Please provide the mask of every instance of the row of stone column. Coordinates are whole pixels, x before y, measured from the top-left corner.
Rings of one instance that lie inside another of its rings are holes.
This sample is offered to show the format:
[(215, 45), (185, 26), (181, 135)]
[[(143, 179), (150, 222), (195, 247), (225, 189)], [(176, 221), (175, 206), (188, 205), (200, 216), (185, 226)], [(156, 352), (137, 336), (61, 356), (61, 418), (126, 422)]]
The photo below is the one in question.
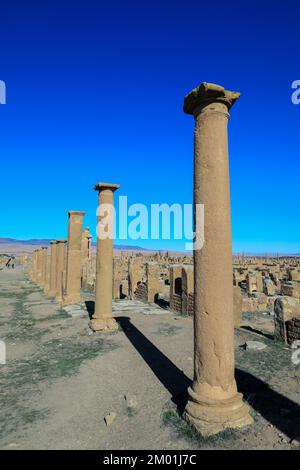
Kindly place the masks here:
[(50, 263), (48, 263), (48, 247), (42, 247), (34, 251), (32, 259), (32, 266), (31, 279), (50, 297), (54, 298), (59, 302), (65, 305), (76, 304), (81, 302), (81, 284), (82, 268), (83, 264), (90, 260), (91, 254), (91, 249), (90, 242), (91, 236), (88, 232), (88, 228), (82, 235), (82, 230), (83, 218), (85, 213), (81, 211), (69, 211), (68, 240), (62, 239), (54, 240), (50, 242)]
[[(189, 390), (189, 399), (184, 415), (186, 420), (203, 435), (215, 434), (227, 428), (241, 427), (253, 422), (248, 407), (237, 390), (234, 372), (234, 317), (233, 313), (232, 256), (227, 125), (229, 117), (229, 110), (239, 97), (239, 93), (228, 91), (219, 85), (204, 83), (185, 96), (184, 111), (195, 116), (194, 146), (194, 198), (195, 208), (199, 205), (204, 205), (204, 245), (194, 249), (194, 381)], [(118, 328), (112, 314), (113, 262), (113, 238), (101, 238), (98, 233), (97, 244), (95, 313), (90, 323), (91, 328), (96, 331), (110, 331)], [(78, 300), (78, 268), (77, 259), (79, 246), (77, 242), (80, 222), (80, 213), (72, 213), (70, 217), (66, 298), (70, 301)], [(95, 188), (99, 193), (99, 205), (113, 206), (113, 195), (118, 185), (99, 183)], [(45, 248), (41, 248), (36, 256), (37, 274), (37, 281), (41, 286), (46, 282), (45, 265)], [(65, 241), (57, 241), (56, 288), (62, 285), (60, 281), (65, 245)], [(198, 220), (199, 212), (195, 209), (195, 228), (198, 233), (202, 218)], [(104, 230), (99, 215), (98, 228)], [(56, 291), (59, 298), (61, 292)]]
[(48, 247), (43, 247), (36, 249), (33, 253), (31, 277), (32, 281), (38, 285), (50, 297), (55, 297), (57, 301), (62, 302), (63, 298), (63, 281), (65, 269), (66, 244), (67, 240), (55, 240), (50, 242), (50, 268), (49, 273), (47, 276), (48, 260)]
[[(51, 241), (50, 254), (50, 266), (48, 271), (48, 247), (41, 247), (33, 252), (31, 279), (48, 294), (64, 305), (77, 304), (81, 302), (81, 287), (82, 263), (90, 259), (91, 247), (83, 244), (82, 241), (89, 245), (91, 236), (86, 232), (82, 235), (83, 218), (85, 213), (81, 211), (69, 211), (68, 240), (62, 239)], [(96, 267), (96, 282), (95, 309), (93, 317), (90, 322), (90, 327), (95, 331), (115, 331), (118, 327), (112, 314), (113, 280), (113, 238), (101, 236), (101, 230), (106, 230), (106, 225), (103, 225), (101, 214), (98, 218), (98, 229)], [(105, 183), (98, 183), (94, 188), (99, 194), (99, 207), (114, 207), (114, 192), (120, 185)], [(110, 224), (110, 232), (113, 233), (113, 217)], [(49, 276), (46, 275), (49, 270)]]
[[(197, 233), (202, 219), (198, 220), (197, 205), (204, 205), (204, 243), (200, 250), (197, 246), (194, 251), (194, 381), (189, 390), (189, 399), (184, 415), (186, 420), (203, 435), (215, 434), (227, 428), (237, 428), (253, 423), (248, 406), (244, 403), (242, 395), (237, 392), (234, 365), (234, 323), (232, 273), (232, 253), (231, 230), (227, 126), (229, 115), (229, 110), (239, 97), (239, 93), (228, 91), (218, 85), (203, 83), (185, 98), (184, 109), (186, 113), (194, 115), (195, 120), (194, 145), (194, 182), (195, 228)], [(115, 323), (111, 315), (113, 244), (112, 239), (102, 240), (98, 238), (97, 246), (96, 311), (92, 324), (96, 329), (115, 328)], [(99, 191), (99, 204), (113, 204), (113, 192), (118, 186), (101, 184), (96, 187)]]

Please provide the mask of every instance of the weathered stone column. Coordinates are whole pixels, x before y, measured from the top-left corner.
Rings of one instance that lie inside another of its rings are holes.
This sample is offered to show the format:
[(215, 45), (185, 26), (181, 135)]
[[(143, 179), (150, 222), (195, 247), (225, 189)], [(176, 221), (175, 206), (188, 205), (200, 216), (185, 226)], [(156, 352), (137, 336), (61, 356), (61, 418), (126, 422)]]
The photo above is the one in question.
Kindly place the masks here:
[(42, 273), (42, 250), (43, 249), (39, 248), (37, 250), (37, 268), (36, 283), (39, 287), (41, 285)]
[(57, 270), (56, 275), (56, 300), (61, 303), (63, 299), (64, 283), (65, 260), (66, 258), (66, 246), (67, 240), (61, 239), (57, 240), (56, 239), (57, 245), (57, 249), (56, 266)]
[(51, 297), (55, 297), (56, 293), (56, 288), (57, 268), (57, 241), (51, 241), (50, 244), (50, 282), (48, 295)]
[(229, 115), (228, 111), (240, 95), (213, 84), (204, 83), (185, 97), (184, 111), (189, 114), (193, 114), (195, 118), (194, 183), (194, 197), (196, 224), (197, 228), (197, 216), (196, 205), (200, 204), (204, 205), (204, 244), (202, 249), (194, 249), (194, 267), (195, 299), (194, 330), (195, 360), (194, 382), (189, 391), (189, 399), (184, 418), (204, 436), (215, 434), (227, 428), (241, 427), (252, 423), (248, 406), (242, 401), (242, 395), (238, 393), (235, 378), (233, 301), (232, 254), (228, 153), (228, 142), (227, 127)]
[(32, 269), (31, 276), (32, 282), (36, 283), (37, 279), (37, 250), (34, 250), (33, 254), (32, 255)]
[(82, 234), (81, 256), (82, 258), (82, 265), (84, 265), (91, 261), (91, 242), (92, 236), (89, 232), (89, 227), (86, 227), (86, 228)]
[(90, 322), (90, 328), (95, 331), (102, 331), (104, 330), (113, 331), (118, 329), (118, 325), (112, 315), (113, 278), (113, 251), (114, 197), (114, 191), (118, 189), (119, 185), (115, 184), (97, 183), (94, 189), (99, 192), (99, 206), (100, 212), (98, 216), (97, 241), (96, 276), (96, 286), (95, 311), (92, 319)]
[(46, 264), (46, 278), (44, 288), (44, 292), (48, 295), (49, 295), (50, 285), (50, 256), (48, 256), (48, 249), (47, 249), (45, 262)]
[(87, 282), (88, 274), (91, 270), (92, 264), (92, 236), (89, 232), (89, 227), (86, 227), (82, 234), (81, 253), (81, 285), (84, 290), (87, 286)]
[(41, 286), (44, 290), (46, 287), (47, 267), (47, 252), (48, 248), (46, 247), (41, 247), (40, 261), (41, 263), (41, 271), (40, 288)]
[(82, 241), (82, 225), (85, 212), (79, 211), (69, 211), (68, 240), (67, 261), (66, 284), (66, 288), (63, 302), (65, 305), (70, 304), (75, 304), (80, 303), (81, 299), (80, 288), (81, 290), (81, 267), (82, 255), (81, 251)]

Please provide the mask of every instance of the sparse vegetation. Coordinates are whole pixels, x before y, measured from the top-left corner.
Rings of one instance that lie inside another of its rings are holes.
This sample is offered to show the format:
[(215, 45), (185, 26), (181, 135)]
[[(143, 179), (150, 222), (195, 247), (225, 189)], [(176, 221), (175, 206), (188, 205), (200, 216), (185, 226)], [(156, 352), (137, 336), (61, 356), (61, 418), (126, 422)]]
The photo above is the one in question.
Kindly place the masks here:
[[(0, 296), (8, 298), (14, 297), (13, 309), (9, 319), (9, 332), (3, 336), (7, 342), (16, 342), (20, 344), (26, 342), (35, 343), (35, 349), (33, 353), (26, 355), (20, 360), (10, 360), (2, 369), (0, 379), (0, 408), (2, 412), (0, 438), (4, 438), (19, 427), (25, 429), (29, 425), (38, 420), (45, 419), (51, 411), (44, 409), (37, 409), (31, 400), (35, 396), (39, 394), (40, 384), (45, 381), (49, 382), (62, 377), (69, 377), (79, 372), (81, 364), (117, 347), (115, 343), (109, 340), (96, 336), (81, 335), (79, 334), (62, 338), (45, 339), (58, 326), (60, 331), (67, 326), (62, 325), (62, 321), (70, 318), (64, 311), (58, 310), (53, 314), (38, 317), (34, 317), (29, 306), (31, 305), (44, 307), (44, 303), (40, 302), (31, 303), (27, 298), (38, 290), (30, 286), (13, 292), (0, 293)], [(1, 317), (3, 325), (7, 322), (7, 317)]]
[(179, 330), (180, 332), (181, 328), (173, 325), (165, 324), (160, 326), (156, 332), (156, 334), (166, 336), (170, 336), (176, 334)]
[(126, 412), (126, 413), (129, 418), (133, 418), (137, 413), (137, 410), (135, 408), (131, 407), (127, 407)]
[(194, 428), (184, 421), (184, 419), (173, 409), (169, 409), (164, 412), (162, 419), (163, 426), (170, 426), (176, 433), (180, 437), (186, 439), (199, 446), (217, 446), (220, 444), (240, 437), (241, 431), (231, 430), (229, 429), (219, 433), (214, 436), (206, 437), (201, 436)]

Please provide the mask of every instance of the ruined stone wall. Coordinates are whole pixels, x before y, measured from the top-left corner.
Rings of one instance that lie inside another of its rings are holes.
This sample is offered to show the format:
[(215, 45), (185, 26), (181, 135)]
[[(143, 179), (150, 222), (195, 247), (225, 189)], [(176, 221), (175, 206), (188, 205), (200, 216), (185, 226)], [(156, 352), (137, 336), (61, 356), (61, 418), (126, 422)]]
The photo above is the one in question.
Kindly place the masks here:
[(135, 299), (140, 301), (147, 302), (148, 296), (148, 291), (146, 283), (140, 282), (138, 284), (134, 295)]
[(128, 297), (129, 293), (129, 282), (128, 267), (128, 263), (127, 259), (117, 258), (115, 257), (113, 261), (113, 299), (120, 299)]
[(172, 310), (178, 312), (182, 313), (182, 296), (174, 293), (172, 297)]
[(241, 321), (243, 304), (243, 300), (241, 292), (241, 290), (238, 286), (234, 286), (233, 289), (233, 305), (234, 323), (234, 327), (238, 329), (241, 325)]
[(156, 296), (160, 293), (161, 289), (160, 276), (161, 268), (159, 264), (157, 263), (151, 262), (146, 264), (146, 274), (147, 296), (147, 301), (150, 303), (154, 303), (156, 299)]
[[(170, 282), (170, 308), (175, 311), (179, 311), (181, 312), (182, 308), (182, 266), (180, 265), (174, 265), (170, 266), (170, 272), (169, 276)], [(179, 309), (179, 298), (180, 300), (180, 311)]]
[(233, 275), (234, 281), (234, 286), (239, 286), (242, 282), (246, 282), (246, 276), (245, 272), (241, 272), (241, 271), (242, 270), (234, 269), (234, 277)]
[(93, 255), (91, 260), (90, 260), (82, 265), (82, 269), (81, 286), (83, 290), (87, 292), (93, 293), (95, 292), (96, 270), (96, 257)]
[(288, 342), (288, 337), (287, 328), (289, 328), (289, 332), (290, 338), (294, 333), (294, 320), (296, 319), (300, 320), (300, 304), (299, 300), (288, 296), (282, 297), (277, 298), (275, 302), (274, 309), (274, 338), (279, 341)]
[(133, 257), (135, 258), (130, 258), (128, 261), (128, 294), (129, 298), (133, 300), (135, 297), (135, 293), (138, 286), (138, 283), (143, 282), (145, 282), (146, 273), (146, 269), (144, 261), (142, 257)]
[(300, 318), (294, 318), (289, 321), (286, 322), (286, 335), (287, 343), (291, 345), (295, 340), (300, 340)]
[[(171, 310), (180, 311), (180, 297), (181, 299), (181, 313), (188, 315), (193, 314), (193, 293), (194, 287), (192, 257), (170, 257), (166, 253), (146, 254), (123, 254), (114, 263), (114, 298), (119, 298), (122, 290), (122, 298), (140, 299), (151, 303), (161, 299), (169, 303)], [(299, 271), (300, 261), (296, 260), (275, 261), (254, 259), (246, 260), (237, 259), (233, 270), (233, 286), (240, 286), (243, 295), (242, 302), (242, 312), (273, 310), (274, 302), (278, 295), (282, 294), (300, 298), (300, 282), (296, 282)], [(288, 282), (289, 277), (294, 281)], [(144, 284), (147, 289), (147, 297), (145, 290)]]
[(300, 299), (300, 283), (291, 281), (289, 282), (283, 283), (281, 286), (281, 292), (283, 296), (289, 296)]
[(242, 304), (242, 312), (263, 312), (267, 310), (273, 310), (274, 305), (275, 297), (270, 297), (262, 293), (257, 293), (251, 297), (243, 297)]
[(193, 265), (187, 265), (182, 267), (182, 313), (185, 315), (194, 315), (194, 272)]
[(192, 293), (193, 294), (188, 294), (188, 300), (187, 315), (192, 316), (194, 315), (194, 294)]
[(294, 269), (289, 269), (288, 272), (288, 277), (289, 281), (300, 281), (300, 272), (298, 270)]

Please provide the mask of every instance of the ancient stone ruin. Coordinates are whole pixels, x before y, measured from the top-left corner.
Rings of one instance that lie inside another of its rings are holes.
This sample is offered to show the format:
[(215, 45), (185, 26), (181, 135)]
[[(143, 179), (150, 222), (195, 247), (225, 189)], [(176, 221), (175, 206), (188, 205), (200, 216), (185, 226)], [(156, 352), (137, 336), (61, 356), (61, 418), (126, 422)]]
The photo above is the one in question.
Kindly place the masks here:
[[(269, 418), (291, 441), (297, 437), (298, 428), (292, 420), (293, 414), (298, 405), (274, 389), (279, 379), (272, 381), (277, 371), (273, 365), (272, 374), (266, 373), (263, 353), (273, 364), (277, 357), (287, 374), (294, 375), (288, 356), (300, 339), (300, 258), (296, 256), (252, 256), (232, 253), (228, 142), (229, 112), (240, 95), (215, 84), (203, 83), (184, 97), (184, 113), (194, 116), (194, 184), (195, 230), (201, 244), (195, 244), (193, 253), (120, 249), (114, 246), (114, 195), (120, 185), (100, 182), (94, 188), (98, 196), (98, 211), (96, 231), (97, 241), (83, 224), (85, 212), (69, 210), (65, 238), (54, 239), (20, 255), (0, 254), (0, 271), (8, 276), (16, 265), (20, 287), (16, 304), (21, 311), (14, 314), (16, 331), (25, 324), (34, 330), (37, 318), (27, 319), (28, 310), (42, 322), (48, 320), (43, 309), (51, 309), (52, 318), (46, 333), (50, 338), (42, 347), (64, 352), (63, 331), (72, 331), (69, 341), (70, 358), (59, 361), (56, 357), (39, 359), (42, 349), (34, 355), (35, 364), (42, 362), (42, 373), (49, 369), (55, 378), (74, 362), (85, 361), (97, 358), (97, 367), (91, 363), (92, 380), (89, 369), (84, 369), (84, 390), (89, 395), (89, 379), (96, 382), (98, 404), (108, 398), (101, 388), (105, 380), (116, 385), (117, 393), (126, 403), (126, 423), (138, 413), (139, 401), (123, 390), (123, 383), (130, 384), (135, 391), (147, 384), (146, 391), (162, 386), (157, 399), (165, 406), (166, 401), (176, 403), (175, 420), (204, 437), (217, 435), (231, 428), (255, 438), (254, 413), (258, 423), (268, 405), (276, 408), (267, 411), (262, 427)], [(105, 427), (113, 427), (118, 418), (117, 412), (105, 408)], [(204, 228), (196, 208), (205, 207)], [(111, 362), (104, 367), (101, 354), (110, 354)], [(278, 415), (286, 416), (290, 414), (281, 430)], [(78, 351), (71, 348), (79, 334), (80, 338)], [(256, 379), (251, 367), (263, 375)], [(27, 288), (26, 301), (20, 301)], [(159, 413), (154, 406), (151, 413), (155, 415)], [(11, 305), (7, 294), (7, 311)], [(72, 382), (72, 393), (77, 392)], [(115, 373), (118, 381), (111, 380)]]

